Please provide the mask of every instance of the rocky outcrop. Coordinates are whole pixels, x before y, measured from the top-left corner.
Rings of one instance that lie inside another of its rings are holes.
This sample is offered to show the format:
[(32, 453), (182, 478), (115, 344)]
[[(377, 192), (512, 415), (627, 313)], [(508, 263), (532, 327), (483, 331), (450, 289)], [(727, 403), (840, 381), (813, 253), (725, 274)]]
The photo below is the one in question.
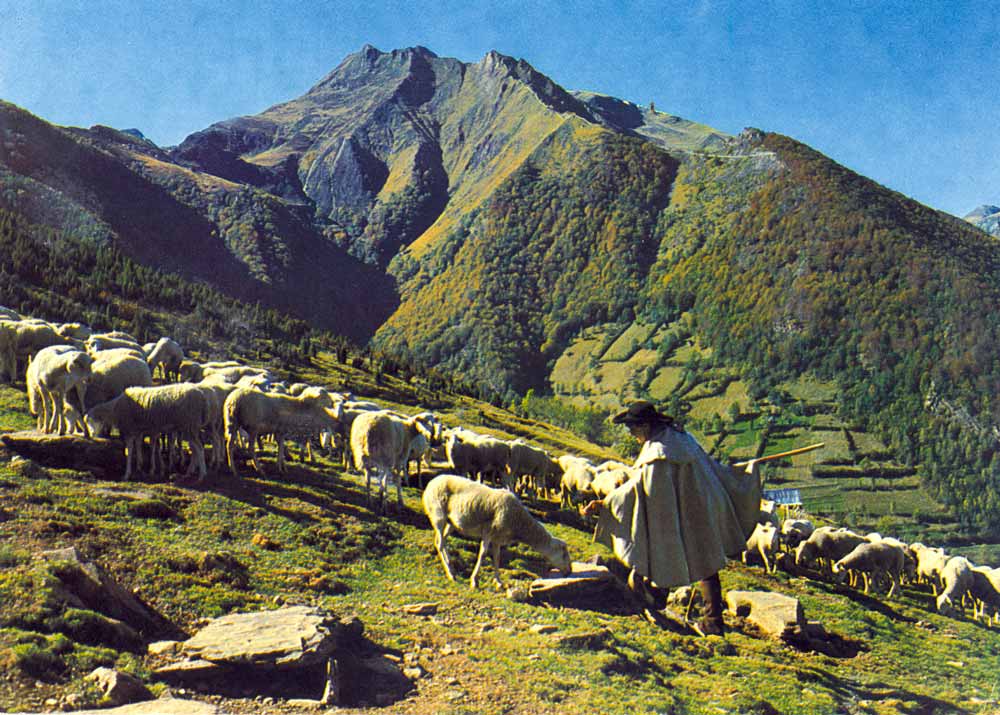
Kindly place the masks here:
[(139, 679), (129, 674), (105, 667), (101, 667), (96, 669), (87, 676), (85, 680), (94, 682), (103, 695), (104, 702), (114, 706), (124, 705), (153, 699), (153, 695)]
[(292, 606), (270, 611), (226, 615), (211, 621), (189, 639), (171, 647), (159, 643), (155, 650), (163, 660), (154, 670), (155, 677), (172, 684), (199, 683), (208, 691), (223, 695), (243, 696), (249, 693), (310, 700), (328, 704), (351, 704), (366, 702), (386, 705), (396, 701), (412, 688), (410, 681), (376, 646), (363, 637), (363, 625), (356, 619), (341, 619), (322, 609), (306, 606)]
[(983, 205), (978, 207), (963, 218), (991, 235), (1000, 237), (1000, 207), (992, 205)]
[[(50, 572), (60, 581), (55, 595), (69, 608), (88, 609), (125, 624), (136, 632), (147, 637), (158, 635), (175, 635), (181, 632), (164, 617), (119, 584), (97, 564), (84, 559), (74, 546), (68, 548), (42, 552), (39, 557), (49, 563)], [(134, 636), (124, 639), (130, 642), (138, 640)]]

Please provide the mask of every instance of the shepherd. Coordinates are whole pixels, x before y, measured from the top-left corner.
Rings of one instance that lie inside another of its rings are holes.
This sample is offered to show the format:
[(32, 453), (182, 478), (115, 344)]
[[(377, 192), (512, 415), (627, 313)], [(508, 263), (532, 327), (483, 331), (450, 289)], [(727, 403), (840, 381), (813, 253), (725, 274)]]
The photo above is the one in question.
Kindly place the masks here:
[(643, 446), (635, 463), (636, 476), (602, 499), (589, 502), (583, 510), (583, 515), (599, 515), (595, 539), (613, 549), (616, 556), (631, 569), (627, 583), (652, 609), (659, 610), (665, 606), (666, 589), (698, 582), (706, 609), (696, 628), (705, 635), (723, 635), (725, 630), (719, 573), (729, 557), (737, 557), (743, 550), (756, 522), (760, 507), (761, 485), (754, 459), (737, 468), (717, 463), (672, 417), (659, 412), (651, 402), (635, 401), (611, 420), (624, 425)]

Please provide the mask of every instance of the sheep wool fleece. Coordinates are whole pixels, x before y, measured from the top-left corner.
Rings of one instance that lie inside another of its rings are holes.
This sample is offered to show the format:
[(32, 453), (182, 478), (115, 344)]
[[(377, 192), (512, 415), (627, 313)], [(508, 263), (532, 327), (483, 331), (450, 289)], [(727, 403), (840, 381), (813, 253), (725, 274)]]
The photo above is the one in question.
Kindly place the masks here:
[(666, 426), (645, 443), (635, 463), (636, 476), (610, 493), (604, 500), (605, 509), (601, 511), (594, 539), (611, 547), (618, 558), (662, 588), (670, 588), (699, 581), (718, 572), (730, 556), (737, 556), (744, 550), (758, 513), (761, 493), (759, 475), (738, 472), (713, 460), (688, 433)]

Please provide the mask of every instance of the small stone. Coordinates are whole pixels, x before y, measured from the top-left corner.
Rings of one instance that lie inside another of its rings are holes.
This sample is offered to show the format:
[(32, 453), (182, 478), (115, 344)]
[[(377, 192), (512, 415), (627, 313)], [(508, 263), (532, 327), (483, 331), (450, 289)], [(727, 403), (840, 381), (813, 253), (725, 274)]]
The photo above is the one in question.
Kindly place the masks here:
[(459, 680), (457, 678), (453, 677), (449, 677), (445, 680), (445, 684), (451, 686), (455, 686), (459, 684)]
[(540, 660), (541, 656), (537, 654), (531, 654), (527, 656), (527, 659), (531, 661), (535, 661)]
[(953, 667), (958, 668), (964, 668), (965, 666), (964, 662), (960, 661), (946, 661), (946, 664)]
[(464, 691), (458, 690), (450, 690), (445, 693), (445, 697), (448, 701), (453, 702), (464, 699), (465, 695)]
[(450, 655), (456, 652), (451, 646), (450, 644), (447, 644), (440, 649), (440, 654), (445, 656)]
[(436, 614), (439, 607), (439, 603), (428, 603), (423, 603), (405, 604), (401, 610), (405, 613), (415, 615), (427, 616)]
[(408, 679), (413, 680), (417, 680), (421, 678), (425, 673), (424, 669), (418, 665), (413, 667), (407, 667), (403, 669), (403, 673)]
[(531, 596), (529, 590), (522, 586), (513, 586), (508, 588), (506, 594), (508, 599), (517, 602), (525, 602), (529, 600)]
[(494, 630), (495, 626), (491, 624), (484, 624), (480, 626), (479, 633), (483, 634), (488, 632)]
[(530, 627), (531, 632), (539, 634), (545, 634), (552, 633), (558, 631), (558, 627), (554, 625), (550, 624), (536, 624)]
[(48, 707), (53, 707), (57, 706), (59, 703), (58, 699), (53, 698), (49, 698), (44, 701), (44, 705)]
[(175, 653), (179, 650), (181, 644), (177, 641), (158, 641), (150, 643), (147, 647), (148, 654), (154, 656), (167, 655)]

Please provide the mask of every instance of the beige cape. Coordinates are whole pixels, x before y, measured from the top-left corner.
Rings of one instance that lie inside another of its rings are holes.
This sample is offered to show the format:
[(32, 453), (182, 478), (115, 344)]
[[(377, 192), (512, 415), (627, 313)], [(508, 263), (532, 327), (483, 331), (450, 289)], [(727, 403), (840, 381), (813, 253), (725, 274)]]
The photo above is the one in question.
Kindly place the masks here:
[(668, 426), (645, 443), (634, 465), (639, 474), (605, 498), (594, 539), (609, 546), (623, 562), (649, 578), (658, 586), (666, 588), (693, 583), (718, 572), (725, 564), (728, 556), (735, 556), (742, 552), (758, 516), (762, 486), (757, 472), (748, 473), (720, 464), (707, 455), (694, 438)]

